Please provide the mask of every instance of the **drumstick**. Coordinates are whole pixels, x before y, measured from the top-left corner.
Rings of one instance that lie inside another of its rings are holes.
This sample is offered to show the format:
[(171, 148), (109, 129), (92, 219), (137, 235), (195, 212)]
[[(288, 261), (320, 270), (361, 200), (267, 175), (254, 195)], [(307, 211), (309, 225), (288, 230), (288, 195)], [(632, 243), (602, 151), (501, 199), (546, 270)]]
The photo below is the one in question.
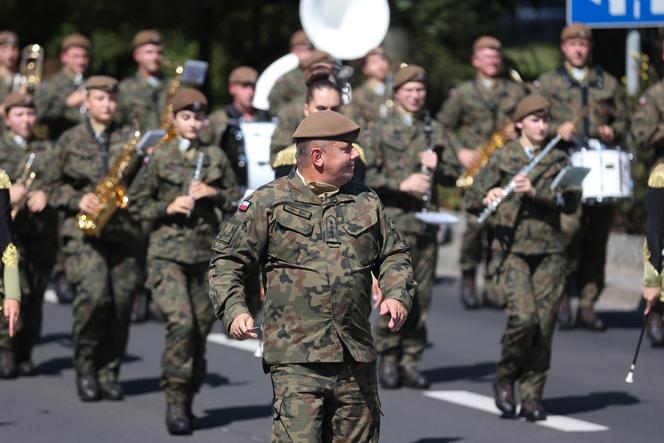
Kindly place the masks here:
[(640, 333), (636, 349), (634, 357), (628, 373), (624, 381), (629, 384), (632, 384), (634, 380), (633, 379), (636, 363), (639, 353), (642, 341), (648, 322), (650, 316), (649, 312), (648, 315), (644, 317), (644, 322)]

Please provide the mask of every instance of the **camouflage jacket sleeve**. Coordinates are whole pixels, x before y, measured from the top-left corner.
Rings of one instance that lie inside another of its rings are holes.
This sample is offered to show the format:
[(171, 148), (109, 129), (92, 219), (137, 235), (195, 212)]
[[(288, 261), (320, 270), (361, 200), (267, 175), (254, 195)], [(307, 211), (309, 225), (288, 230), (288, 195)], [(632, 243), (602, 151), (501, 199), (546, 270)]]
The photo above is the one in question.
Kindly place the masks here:
[(611, 77), (613, 81), (611, 82), (614, 86), (613, 93), (613, 104), (615, 108), (614, 111), (613, 120), (610, 125), (614, 132), (615, 138), (618, 141), (624, 141), (627, 135), (628, 129), (628, 110), (626, 101), (620, 83), (615, 78)]
[(366, 164), (366, 176), (365, 181), (368, 186), (375, 190), (380, 194), (384, 191), (388, 193), (402, 192), (399, 188), (402, 180), (402, 176), (392, 176), (384, 173), (383, 169), (385, 162), (381, 133), (382, 129), (382, 123), (376, 121), (364, 132), (361, 145), (365, 148)]
[(76, 91), (74, 87), (66, 84), (58, 77), (52, 78), (50, 85), (48, 82), (44, 88), (38, 91), (35, 96), (35, 104), (38, 114), (40, 120), (46, 122), (63, 118), (71, 122), (78, 122), (81, 117), (81, 112), (79, 107), (70, 107), (66, 105), (66, 100), (70, 94)]
[(448, 97), (443, 104), (436, 117), (437, 120), (440, 121), (448, 135), (450, 143), (450, 147), (454, 154), (464, 147), (459, 138), (455, 132), (457, 130), (461, 120), (461, 114), (463, 107), (463, 101), (461, 95), (456, 92), (453, 88), (450, 92)]
[(158, 177), (159, 165), (159, 159), (156, 153), (149, 159), (147, 166), (147, 171), (140, 170), (139, 174), (145, 173), (145, 179), (140, 187), (136, 188), (133, 198), (134, 204), (129, 205), (129, 210), (135, 218), (142, 219), (155, 220), (169, 216), (166, 210), (170, 202), (159, 200), (157, 195), (159, 183)]
[(65, 176), (62, 172), (68, 162), (68, 148), (71, 143), (70, 136), (70, 132), (65, 132), (58, 140), (56, 144), (56, 151), (58, 168), (60, 172), (54, 186), (55, 190), (51, 195), (51, 205), (57, 208), (70, 211), (78, 211), (79, 207), (79, 202), (84, 193), (76, 189), (72, 184), (68, 182)]
[(209, 273), (210, 290), (209, 295), (216, 317), (222, 321), (226, 330), (229, 330), (233, 321), (238, 315), (249, 312), (245, 299), (245, 292), (244, 283), (248, 274), (260, 260), (268, 242), (268, 226), (269, 208), (263, 207), (255, 194), (247, 199), (249, 206), (238, 210), (233, 217), (223, 225), (213, 244)]
[(482, 211), (485, 206), (482, 200), (487, 195), (488, 191), (496, 187), (502, 186), (499, 165), (501, 156), (499, 151), (489, 159), (488, 163), (478, 172), (474, 179), (472, 186), (467, 189), (464, 196), (464, 200), (467, 210), (472, 213), (478, 213)]
[(664, 104), (664, 95), (662, 89), (662, 83), (656, 85), (648, 89), (644, 95), (639, 100), (639, 105), (631, 118), (631, 132), (636, 145), (639, 150), (649, 149), (655, 145), (661, 145), (664, 141), (664, 118), (662, 105)]

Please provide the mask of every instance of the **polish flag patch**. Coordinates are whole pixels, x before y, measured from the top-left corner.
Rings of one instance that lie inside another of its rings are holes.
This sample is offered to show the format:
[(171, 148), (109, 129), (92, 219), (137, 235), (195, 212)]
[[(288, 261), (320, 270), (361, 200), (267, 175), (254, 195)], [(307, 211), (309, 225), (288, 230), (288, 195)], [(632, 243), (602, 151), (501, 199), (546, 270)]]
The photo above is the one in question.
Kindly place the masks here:
[(245, 200), (238, 206), (239, 211), (244, 212), (246, 212), (249, 208), (251, 205), (251, 201)]

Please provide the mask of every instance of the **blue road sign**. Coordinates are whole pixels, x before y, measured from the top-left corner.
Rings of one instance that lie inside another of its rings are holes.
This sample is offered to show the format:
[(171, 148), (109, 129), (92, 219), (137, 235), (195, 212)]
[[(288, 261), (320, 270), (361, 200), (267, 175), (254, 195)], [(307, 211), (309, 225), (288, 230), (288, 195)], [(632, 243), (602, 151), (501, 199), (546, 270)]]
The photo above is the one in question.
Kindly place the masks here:
[(591, 27), (598, 28), (635, 28), (664, 26), (664, 0), (567, 0), (567, 23), (579, 22), (584, 23)]

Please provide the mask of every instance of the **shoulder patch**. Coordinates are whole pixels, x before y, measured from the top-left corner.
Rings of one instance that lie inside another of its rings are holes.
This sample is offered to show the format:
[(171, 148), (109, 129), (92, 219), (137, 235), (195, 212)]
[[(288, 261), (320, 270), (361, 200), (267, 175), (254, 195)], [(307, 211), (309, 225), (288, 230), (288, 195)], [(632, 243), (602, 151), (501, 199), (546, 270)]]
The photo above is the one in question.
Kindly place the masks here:
[(251, 206), (252, 202), (248, 200), (243, 200), (243, 202), (238, 206), (238, 210), (242, 212), (246, 212), (249, 208)]
[(652, 188), (659, 189), (664, 188), (664, 163), (661, 163), (655, 167), (650, 174), (648, 181), (648, 186)]

